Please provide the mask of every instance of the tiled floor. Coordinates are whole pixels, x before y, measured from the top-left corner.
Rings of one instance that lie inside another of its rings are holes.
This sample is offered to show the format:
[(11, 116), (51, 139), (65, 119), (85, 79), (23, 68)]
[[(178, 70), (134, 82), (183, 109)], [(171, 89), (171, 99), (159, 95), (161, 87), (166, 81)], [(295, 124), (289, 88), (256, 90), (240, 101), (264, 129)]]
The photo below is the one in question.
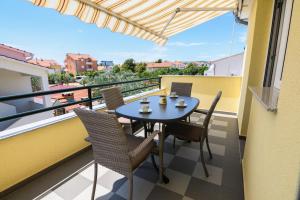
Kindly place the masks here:
[[(139, 200), (161, 200), (159, 199), (168, 200), (189, 200), (193, 199), (206, 200), (238, 200), (243, 199), (243, 186), (237, 129), (237, 120), (233, 118), (214, 116), (211, 122), (209, 134), (210, 145), (213, 155), (213, 159), (209, 160), (207, 151), (205, 148), (205, 157), (207, 161), (207, 165), (210, 176), (206, 179), (199, 158), (199, 143), (189, 143), (184, 141), (176, 140), (176, 147), (174, 150), (172, 145), (173, 139), (169, 137), (166, 141), (164, 159), (166, 170), (166, 174), (170, 179), (169, 184), (163, 184), (159, 183), (157, 174), (154, 170), (150, 158), (146, 161), (135, 171), (134, 178), (134, 199)], [(26, 200), (27, 199), (62, 200), (83, 200), (90, 199), (92, 189), (93, 169), (91, 151), (87, 151), (75, 159), (84, 161), (70, 161), (62, 165), (68, 165), (64, 170), (60, 170), (65, 166), (61, 166), (45, 175), (46, 178), (41, 177), (35, 180), (26, 187), (20, 189), (4, 198), (9, 200), (18, 199)], [(123, 176), (104, 167), (100, 166), (98, 174), (98, 182), (96, 194), (97, 200), (108, 199), (126, 199), (128, 190), (127, 179)], [(202, 123), (204, 117), (198, 114), (194, 114), (191, 120), (197, 123)], [(73, 162), (73, 167), (70, 166), (70, 162)], [(78, 167), (76, 171), (74, 166)]]

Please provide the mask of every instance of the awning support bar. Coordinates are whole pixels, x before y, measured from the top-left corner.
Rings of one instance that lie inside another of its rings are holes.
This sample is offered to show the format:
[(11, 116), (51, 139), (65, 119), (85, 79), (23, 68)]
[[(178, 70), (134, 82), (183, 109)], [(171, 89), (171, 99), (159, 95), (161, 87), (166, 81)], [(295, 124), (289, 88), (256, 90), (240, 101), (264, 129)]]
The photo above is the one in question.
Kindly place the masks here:
[(177, 13), (182, 12), (200, 11), (234, 11), (238, 8), (234, 7), (202, 7), (200, 8), (176, 8), (176, 9), (173, 14), (164, 27), (160, 33), (160, 37), (163, 37), (163, 34), (164, 32), (167, 28), (171, 22), (175, 17)]

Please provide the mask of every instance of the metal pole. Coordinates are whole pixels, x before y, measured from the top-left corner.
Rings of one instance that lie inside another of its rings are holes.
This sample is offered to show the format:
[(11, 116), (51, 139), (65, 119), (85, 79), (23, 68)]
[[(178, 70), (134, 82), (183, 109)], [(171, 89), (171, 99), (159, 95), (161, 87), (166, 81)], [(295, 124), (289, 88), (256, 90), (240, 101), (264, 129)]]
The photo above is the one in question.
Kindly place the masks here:
[(92, 91), (90, 87), (88, 89), (88, 93), (89, 105), (89, 109), (92, 110), (93, 109), (92, 102)]
[(161, 81), (162, 77), (159, 77), (159, 89), (161, 89)]

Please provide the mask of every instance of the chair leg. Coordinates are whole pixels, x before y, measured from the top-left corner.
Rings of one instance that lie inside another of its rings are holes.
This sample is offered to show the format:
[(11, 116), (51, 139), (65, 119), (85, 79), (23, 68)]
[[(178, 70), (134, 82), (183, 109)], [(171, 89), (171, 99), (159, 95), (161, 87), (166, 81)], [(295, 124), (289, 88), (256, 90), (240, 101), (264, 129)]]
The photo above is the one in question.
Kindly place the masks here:
[(158, 173), (159, 171), (159, 169), (157, 165), (155, 160), (154, 155), (155, 154), (151, 153), (151, 160), (154, 168)]
[(98, 165), (95, 161), (94, 166), (94, 176), (93, 187), (91, 200), (94, 200), (95, 196), (96, 187), (97, 181), (98, 167)]
[(209, 144), (208, 137), (207, 135), (205, 141), (206, 139), (206, 143), (209, 154), (210, 159), (212, 159), (212, 155), (211, 150)]
[(132, 200), (133, 196), (133, 176), (131, 173), (128, 179), (128, 189), (129, 187), (128, 196), (128, 200)]
[(173, 149), (175, 149), (176, 145), (175, 147), (176, 143), (176, 137), (174, 135), (173, 138), (174, 136), (173, 141)]
[(206, 167), (205, 160), (204, 161), (203, 147), (203, 143), (204, 142), (200, 141), (200, 156), (202, 165), (206, 176), (207, 178), (209, 176), (208, 171)]

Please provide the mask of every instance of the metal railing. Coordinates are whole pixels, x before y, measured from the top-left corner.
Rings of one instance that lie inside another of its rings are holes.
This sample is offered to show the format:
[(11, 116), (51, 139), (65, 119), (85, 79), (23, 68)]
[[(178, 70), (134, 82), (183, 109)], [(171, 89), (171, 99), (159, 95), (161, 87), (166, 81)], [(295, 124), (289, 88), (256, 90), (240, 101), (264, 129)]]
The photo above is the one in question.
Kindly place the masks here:
[(79, 104), (87, 103), (90, 109), (93, 109), (93, 101), (102, 99), (102, 95), (101, 95), (94, 97), (92, 95), (92, 90), (96, 88), (98, 89), (125, 84), (141, 82), (149, 81), (149, 82), (146, 86), (130, 89), (131, 90), (122, 91), (122, 93), (127, 93), (131, 92), (144, 90), (144, 89), (156, 87), (161, 88), (161, 77), (157, 78), (153, 78), (141, 79), (126, 81), (117, 82), (100, 84), (94, 85), (77, 87), (64, 89), (45, 91), (37, 92), (22, 94), (17, 95), (5, 96), (0, 97), (0, 102), (15, 100), (33, 97), (42, 96), (61, 93), (76, 91), (81, 90), (87, 90), (88, 92), (88, 97), (79, 101), (70, 102), (68, 103), (64, 103), (60, 105), (53, 106), (37, 109), (23, 112), (3, 117), (0, 118), (0, 122), (14, 119), (35, 114), (53, 110)]

